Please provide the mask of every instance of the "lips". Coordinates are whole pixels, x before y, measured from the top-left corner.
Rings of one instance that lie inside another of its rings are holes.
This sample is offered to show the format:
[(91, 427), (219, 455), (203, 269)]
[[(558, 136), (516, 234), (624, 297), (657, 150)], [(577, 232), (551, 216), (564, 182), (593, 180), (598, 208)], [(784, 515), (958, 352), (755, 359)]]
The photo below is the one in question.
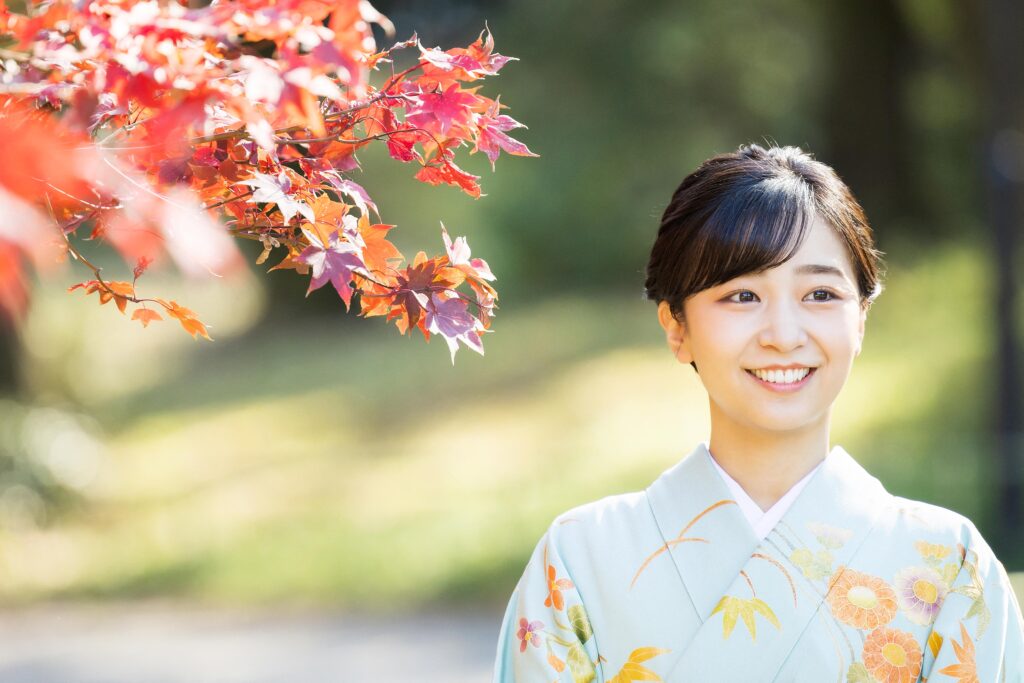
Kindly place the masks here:
[[(772, 391), (782, 393), (797, 391), (809, 382), (810, 378), (815, 374), (817, 367), (809, 367), (805, 376), (798, 380), (787, 383), (781, 380), (788, 373), (776, 372), (771, 375), (780, 381), (775, 382), (769, 381), (757, 376), (754, 371), (747, 369), (745, 371), (751, 378), (762, 386)], [(788, 374), (792, 375), (794, 371), (790, 370)]]

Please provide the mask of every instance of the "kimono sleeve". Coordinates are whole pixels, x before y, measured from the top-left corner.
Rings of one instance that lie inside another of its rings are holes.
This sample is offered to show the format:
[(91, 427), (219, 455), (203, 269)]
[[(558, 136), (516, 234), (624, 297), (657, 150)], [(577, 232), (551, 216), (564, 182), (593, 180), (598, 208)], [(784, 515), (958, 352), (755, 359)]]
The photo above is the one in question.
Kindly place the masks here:
[(556, 524), (549, 528), (536, 547), (509, 601), (499, 635), (493, 683), (603, 683), (593, 631), (581, 596), (571, 576), (567, 561), (558, 551)]
[(949, 681), (988, 681), (995, 682), (1024, 681), (1024, 620), (1005, 569), (977, 531), (972, 529), (972, 539), (969, 547), (959, 546), (963, 562), (954, 580), (950, 584), (941, 608), (932, 626), (925, 654), (924, 680), (934, 683)]

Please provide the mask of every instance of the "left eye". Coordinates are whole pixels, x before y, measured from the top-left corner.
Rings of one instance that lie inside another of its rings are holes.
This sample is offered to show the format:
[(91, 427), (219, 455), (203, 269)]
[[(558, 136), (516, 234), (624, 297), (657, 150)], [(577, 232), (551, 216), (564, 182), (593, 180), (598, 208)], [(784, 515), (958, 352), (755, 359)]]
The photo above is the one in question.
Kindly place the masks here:
[(731, 295), (728, 300), (735, 303), (746, 303), (750, 302), (750, 299), (739, 301), (735, 297), (741, 297), (746, 294), (749, 294), (755, 297), (757, 296), (754, 293), (748, 290), (742, 290)]
[[(819, 289), (813, 291), (810, 295), (823, 295), (823, 297), (814, 298), (815, 302), (826, 302), (840, 298), (831, 291), (826, 289)], [(743, 299), (743, 295), (750, 295), (756, 299), (756, 294), (748, 290), (742, 290), (731, 295), (728, 300), (734, 303), (751, 303), (752, 299)], [(740, 297), (739, 301), (736, 297)]]

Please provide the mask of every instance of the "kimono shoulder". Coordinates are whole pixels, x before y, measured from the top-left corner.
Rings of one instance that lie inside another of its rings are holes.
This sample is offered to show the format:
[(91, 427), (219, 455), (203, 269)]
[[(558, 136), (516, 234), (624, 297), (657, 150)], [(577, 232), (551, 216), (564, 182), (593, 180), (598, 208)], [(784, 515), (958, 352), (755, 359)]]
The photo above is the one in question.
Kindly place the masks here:
[(879, 523), (879, 532), (896, 535), (901, 534), (910, 534), (933, 538), (935, 542), (942, 541), (948, 544), (970, 546), (974, 544), (988, 546), (978, 529), (970, 519), (959, 513), (943, 507), (925, 502), (897, 496), (890, 496), (889, 509), (892, 515), (887, 519), (883, 518)]
[[(552, 520), (533, 552), (509, 602), (500, 632), (494, 676), (495, 683), (528, 681), (605, 682), (628, 680), (615, 677), (624, 670), (641, 675), (655, 675), (654, 664), (671, 650), (660, 645), (684, 638), (677, 619), (663, 625), (650, 611), (650, 602), (628, 591), (641, 557), (664, 545), (645, 491), (614, 495), (569, 509)], [(687, 600), (677, 577), (667, 588), (665, 599)]]
[(660, 535), (645, 492), (640, 491), (610, 496), (572, 508), (560, 514), (552, 521), (545, 534), (551, 547), (561, 558), (583, 596), (601, 591), (604, 585), (614, 580), (618, 563), (611, 560), (631, 555), (649, 547), (651, 543), (660, 543)]

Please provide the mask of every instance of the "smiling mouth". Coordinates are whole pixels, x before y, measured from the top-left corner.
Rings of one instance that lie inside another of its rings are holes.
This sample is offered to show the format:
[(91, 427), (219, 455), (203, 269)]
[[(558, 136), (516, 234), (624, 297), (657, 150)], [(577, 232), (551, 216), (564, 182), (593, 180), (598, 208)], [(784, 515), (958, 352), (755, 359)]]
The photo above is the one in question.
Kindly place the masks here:
[(746, 372), (763, 381), (773, 384), (784, 385), (797, 384), (804, 380), (818, 368), (815, 367), (804, 368), (785, 370), (770, 370), (766, 371), (758, 370), (745, 369)]

